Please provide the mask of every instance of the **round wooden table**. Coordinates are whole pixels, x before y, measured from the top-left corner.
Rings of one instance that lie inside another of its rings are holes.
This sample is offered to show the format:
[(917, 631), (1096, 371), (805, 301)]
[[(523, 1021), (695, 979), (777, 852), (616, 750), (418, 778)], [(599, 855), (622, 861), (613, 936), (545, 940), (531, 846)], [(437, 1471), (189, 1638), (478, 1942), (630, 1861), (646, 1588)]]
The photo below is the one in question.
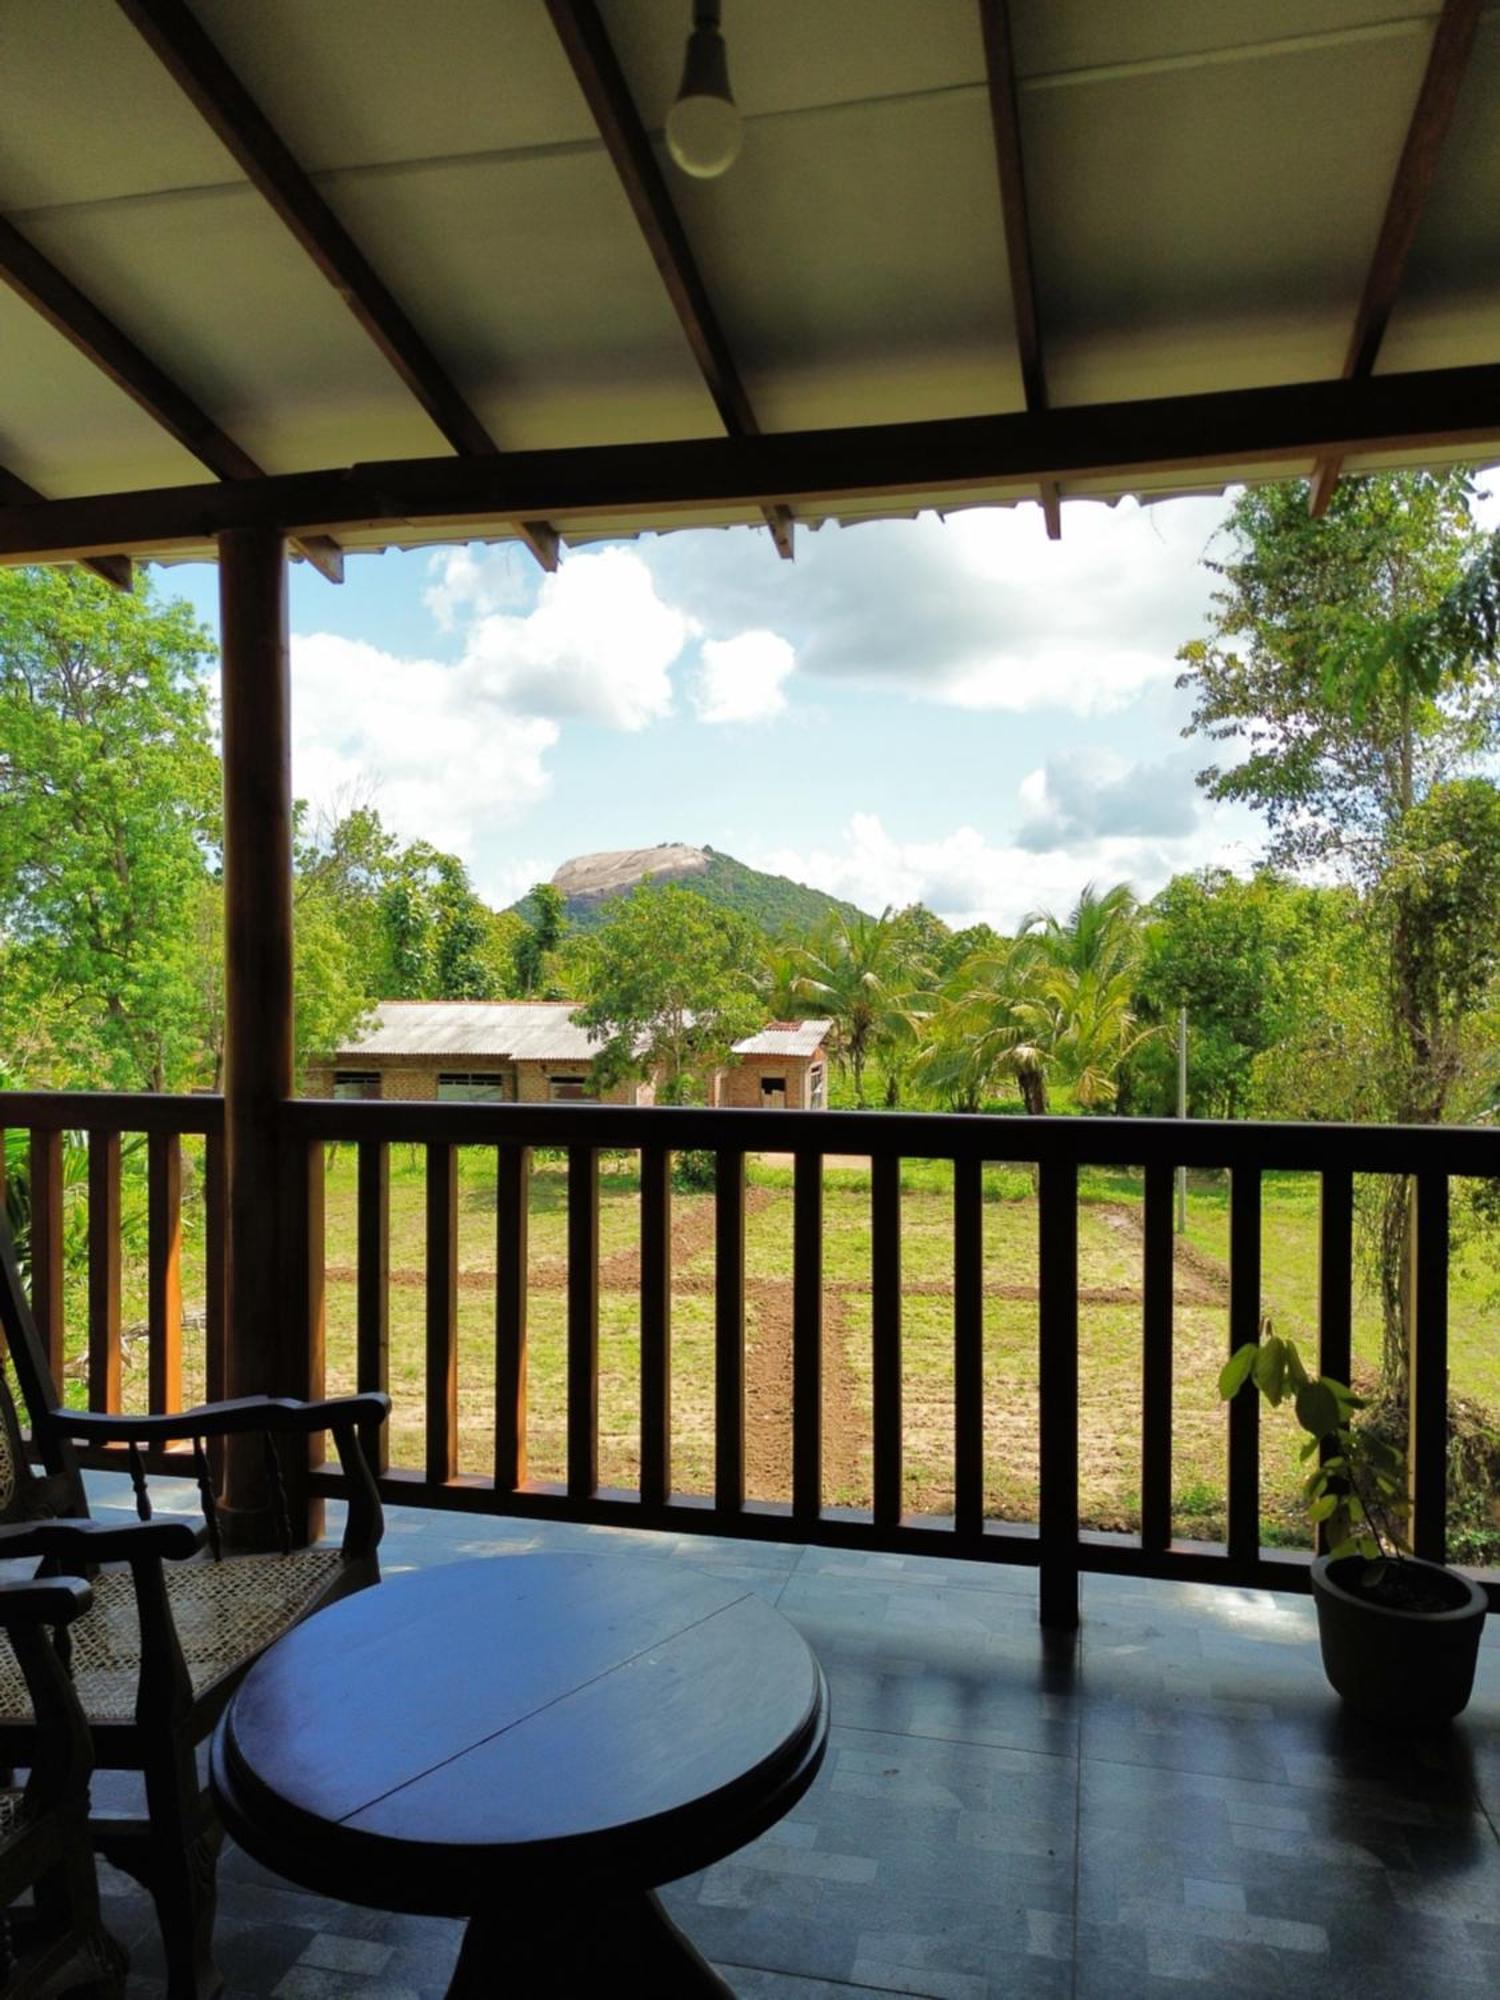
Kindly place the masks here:
[(615, 1991), (667, 1996), (728, 1995), (729, 1989), (665, 1914), (654, 1889), (726, 1856), (773, 1824), (806, 1792), (825, 1754), (828, 1723), (827, 1689), (818, 1662), (796, 1630), (756, 1594), (671, 1560), (528, 1554), (452, 1564), (400, 1577), (332, 1605), (276, 1643), (252, 1669), (221, 1720), (212, 1745), (212, 1779), (228, 1831), (264, 1865), (314, 1891), (376, 1908), (469, 1919), (449, 1996), (577, 1996)]

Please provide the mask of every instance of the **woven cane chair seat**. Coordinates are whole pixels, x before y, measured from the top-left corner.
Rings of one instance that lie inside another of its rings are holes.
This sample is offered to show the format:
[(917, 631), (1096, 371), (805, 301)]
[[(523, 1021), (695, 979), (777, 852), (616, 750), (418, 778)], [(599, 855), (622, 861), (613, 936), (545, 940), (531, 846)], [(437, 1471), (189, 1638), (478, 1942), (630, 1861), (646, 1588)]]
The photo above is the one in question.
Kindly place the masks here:
[(24, 1824), (24, 1793), (20, 1788), (0, 1790), (0, 1847)]
[[(172, 1614), (195, 1697), (270, 1645), (336, 1582), (343, 1559), (337, 1549), (310, 1548), (286, 1554), (238, 1556), (218, 1563), (206, 1558), (165, 1566), (164, 1573)], [(132, 1573), (126, 1569), (101, 1572), (93, 1583), (94, 1607), (70, 1627), (72, 1680), (89, 1723), (130, 1723), (134, 1718), (140, 1667), (140, 1631)], [(30, 1698), (9, 1642), (0, 1635), (0, 1722), (30, 1720)]]

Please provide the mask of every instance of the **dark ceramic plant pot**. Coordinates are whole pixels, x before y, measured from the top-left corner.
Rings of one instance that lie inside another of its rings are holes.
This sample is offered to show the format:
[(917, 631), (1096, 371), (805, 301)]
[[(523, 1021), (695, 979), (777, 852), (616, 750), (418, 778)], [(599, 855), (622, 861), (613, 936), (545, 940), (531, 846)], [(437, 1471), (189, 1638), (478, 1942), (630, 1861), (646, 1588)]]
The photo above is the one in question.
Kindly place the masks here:
[(1368, 1566), (1360, 1556), (1346, 1556), (1335, 1561), (1325, 1556), (1314, 1561), (1311, 1573), (1325, 1671), (1331, 1684), (1352, 1710), (1369, 1720), (1407, 1728), (1435, 1727), (1449, 1721), (1464, 1709), (1471, 1693), (1487, 1600), (1483, 1589), (1449, 1569), (1408, 1558), (1450, 1608), (1431, 1610), (1400, 1609), (1372, 1601), (1347, 1586)]

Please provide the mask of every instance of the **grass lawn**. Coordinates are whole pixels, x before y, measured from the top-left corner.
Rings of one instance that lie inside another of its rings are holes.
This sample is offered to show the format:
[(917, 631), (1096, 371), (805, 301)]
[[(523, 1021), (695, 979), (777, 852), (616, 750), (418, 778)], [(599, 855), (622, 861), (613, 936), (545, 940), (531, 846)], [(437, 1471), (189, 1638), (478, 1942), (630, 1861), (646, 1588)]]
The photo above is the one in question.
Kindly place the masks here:
[[(1099, 1170), (1082, 1174), (1079, 1224), (1081, 1500), (1089, 1524), (1129, 1530), (1139, 1524), (1141, 1187), (1137, 1174)], [(1011, 1518), (1035, 1518), (1037, 1482), (1037, 1207), (1026, 1171), (992, 1167), (984, 1175), (985, 1480), (990, 1511)], [(1214, 1383), (1227, 1347), (1228, 1188), (1209, 1175), (1194, 1178), (1176, 1265), (1173, 1490), (1178, 1533), (1222, 1533), (1225, 1421)], [(905, 1491), (912, 1511), (947, 1512), (953, 1497), (951, 1169), (915, 1161), (903, 1168), (902, 1240)], [(830, 1504), (868, 1505), (871, 1486), (871, 1310), (868, 1170), (828, 1168), (824, 1204), (825, 1368), (824, 1491)], [(783, 1499), (790, 1493), (791, 1170), (753, 1165), (747, 1229), (747, 1477), (754, 1498)], [(639, 1469), (637, 1187), (630, 1156), (601, 1170), (600, 1470), (605, 1485), (633, 1487)], [(680, 1492), (710, 1492), (713, 1478), (713, 1197), (699, 1193), (673, 1197), (673, 1483)], [(529, 1245), (529, 1473), (560, 1480), (565, 1473), (566, 1166), (543, 1157), (533, 1169)], [(490, 1151), (460, 1154), (460, 1466), (466, 1473), (491, 1471), (494, 1406), (495, 1175)], [(395, 1148), (391, 1164), (391, 1453), (395, 1465), (422, 1465), (424, 1365), (424, 1165), (419, 1149)], [(1266, 1175), (1263, 1187), (1263, 1302), (1278, 1327), (1316, 1352), (1317, 1184), (1312, 1176)], [(329, 1160), (327, 1199), (328, 1386), (331, 1392), (354, 1386), (355, 1155), (343, 1148)], [(1489, 1270), (1460, 1252), (1450, 1287), (1453, 1389), (1500, 1408), (1500, 1360)], [(1295, 1424), (1269, 1415), (1261, 1430), (1267, 1534), (1300, 1543)], [(186, 1391), (202, 1394), (202, 1331), (191, 1321), (202, 1295), (202, 1203), (188, 1200), (184, 1253)], [(1356, 1291), (1356, 1358), (1376, 1360), (1380, 1330), (1372, 1299)], [(144, 1408), (145, 1339), (127, 1339), (126, 1408)], [(144, 1317), (143, 1272), (130, 1258), (126, 1324)], [(82, 1355), (70, 1367), (70, 1395), (82, 1400)]]

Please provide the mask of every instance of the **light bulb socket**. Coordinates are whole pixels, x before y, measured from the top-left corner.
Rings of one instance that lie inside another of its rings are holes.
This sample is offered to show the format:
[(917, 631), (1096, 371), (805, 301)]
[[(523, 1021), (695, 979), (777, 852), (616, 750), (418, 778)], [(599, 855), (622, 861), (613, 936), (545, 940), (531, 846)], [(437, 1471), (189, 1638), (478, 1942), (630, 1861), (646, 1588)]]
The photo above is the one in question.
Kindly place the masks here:
[(715, 97), (734, 104), (728, 76), (727, 49), (722, 35), (716, 25), (697, 24), (692, 30), (687, 41), (684, 65), (677, 101), (692, 97)]

